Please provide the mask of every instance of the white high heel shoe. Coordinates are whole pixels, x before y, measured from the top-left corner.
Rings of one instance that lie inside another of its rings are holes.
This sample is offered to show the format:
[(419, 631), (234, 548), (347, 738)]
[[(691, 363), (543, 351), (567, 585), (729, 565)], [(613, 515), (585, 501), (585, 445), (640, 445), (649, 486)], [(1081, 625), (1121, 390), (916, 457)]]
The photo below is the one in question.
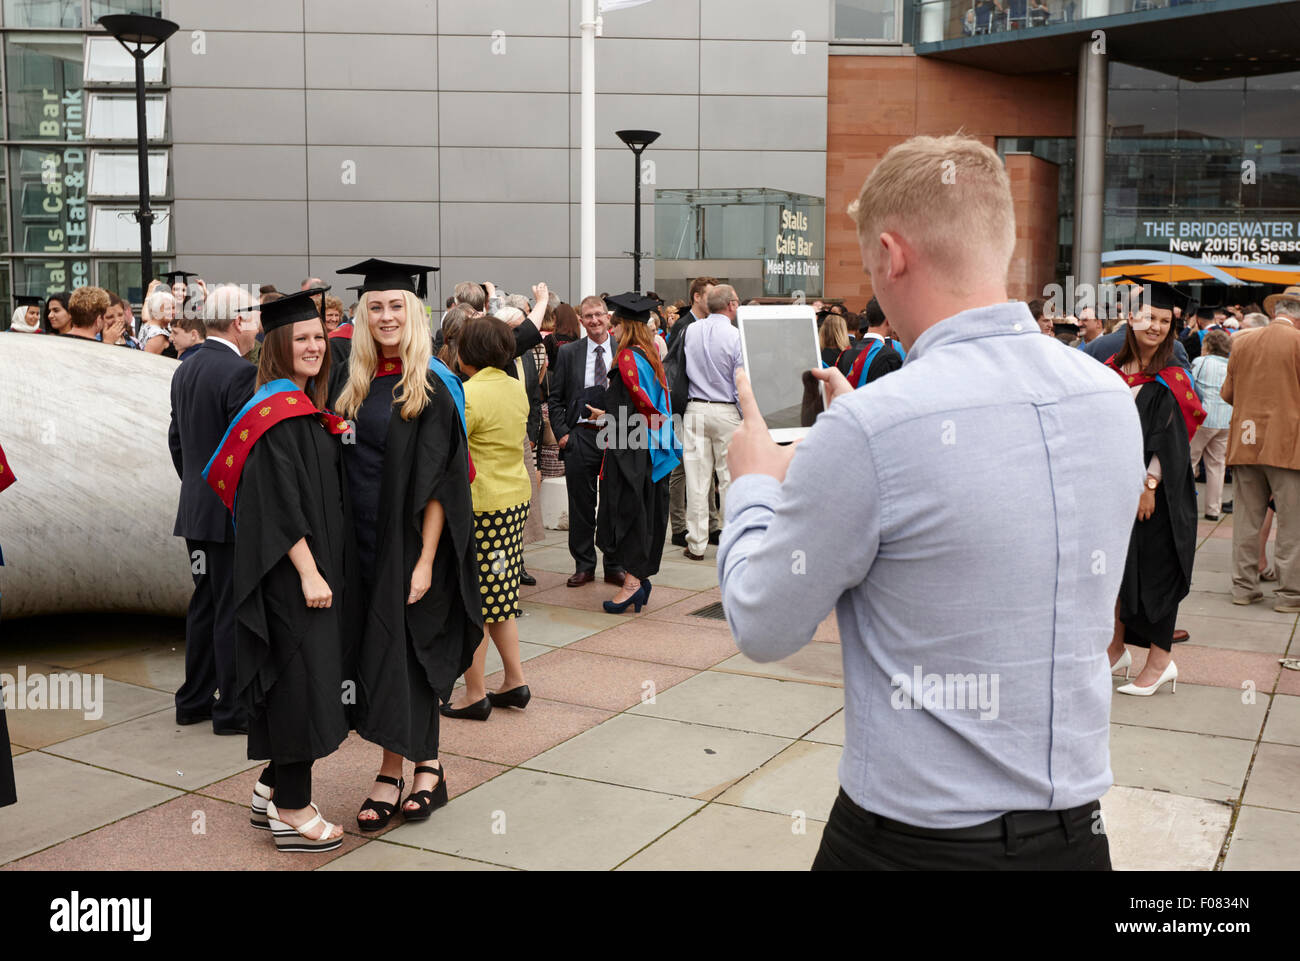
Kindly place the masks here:
[(1117, 693), (1121, 693), (1139, 696), (1151, 696), (1167, 681), (1173, 681), (1171, 692), (1176, 692), (1176, 681), (1178, 673), (1175, 663), (1171, 661), (1154, 684), (1147, 687), (1142, 687), (1132, 683), (1123, 685), (1116, 689)]
[(1115, 663), (1110, 666), (1110, 673), (1115, 674), (1122, 668), (1125, 672), (1125, 678), (1128, 679), (1130, 675), (1130, 670), (1132, 662), (1132, 656), (1130, 651), (1126, 648), (1121, 656)]

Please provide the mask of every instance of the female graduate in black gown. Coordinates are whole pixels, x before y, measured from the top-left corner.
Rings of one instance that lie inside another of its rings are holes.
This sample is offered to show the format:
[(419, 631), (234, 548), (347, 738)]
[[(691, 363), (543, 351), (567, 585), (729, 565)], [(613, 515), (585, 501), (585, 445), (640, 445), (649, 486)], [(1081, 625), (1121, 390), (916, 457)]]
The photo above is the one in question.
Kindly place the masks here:
[[(15, 804), (17, 799), (11, 750), (2, 699), (0, 699), (0, 807)], [(3, 448), (0, 448), (0, 493), (16, 481), (12, 471), (5, 457)], [(1, 554), (0, 563), (3, 563)]]
[(332, 753), (348, 735), (345, 638), (353, 634), (347, 623), (349, 575), (356, 577), (343, 496), (341, 437), (349, 425), (325, 411), (329, 358), (323, 324), (309, 290), (262, 306), (263, 341), (255, 394), (232, 423), (204, 473), (208, 483), (234, 513), (237, 695), (248, 713), (248, 757), (271, 760), (256, 785), (251, 807), (253, 826), (270, 829), (280, 851), (329, 851), (341, 845), (342, 829), (325, 820), (311, 798), (311, 763)]
[(607, 299), (614, 312), (619, 349), (608, 381), (606, 418), (597, 442), (604, 448), (595, 544), (608, 557), (616, 558), (627, 574), (623, 588), (602, 606), (610, 613), (623, 613), (631, 604), (638, 613), (653, 589), (649, 578), (658, 572), (667, 529), (669, 501), (669, 474), (680, 461), (681, 449), (673, 432), (665, 374), (654, 343), (654, 331), (646, 322), (655, 301), (630, 293)]
[(1117, 371), (1133, 391), (1143, 433), (1147, 473), (1132, 534), (1118, 601), (1116, 632), (1109, 650), (1112, 672), (1132, 664), (1124, 643), (1149, 648), (1146, 663), (1134, 681), (1117, 689), (1121, 693), (1143, 696), (1154, 694), (1166, 680), (1176, 683), (1177, 669), (1171, 654), (1178, 605), (1190, 590), (1196, 531), (1195, 481), (1191, 471), (1189, 441), (1205, 415), (1187, 371), (1173, 361), (1172, 310), (1144, 304), (1128, 327), (1124, 347), (1106, 363)]
[[(459, 380), (434, 358), (426, 316), (412, 274), (429, 268), (370, 261), (343, 272), (365, 273), (351, 344), (348, 369), (334, 378), (334, 409), (355, 423), (355, 442), (344, 444), (348, 489), (359, 546), (364, 627), (358, 651), (355, 729), (384, 750), (376, 785), (358, 813), (360, 829), (373, 832), (387, 825), (400, 806), (406, 820), (424, 820), (447, 800), (446, 776), (438, 760), (439, 700), (449, 699), (454, 681), (465, 671), (483, 634), (470, 493), (470, 474)], [(403, 757), (416, 762), (412, 794), (402, 803)]]

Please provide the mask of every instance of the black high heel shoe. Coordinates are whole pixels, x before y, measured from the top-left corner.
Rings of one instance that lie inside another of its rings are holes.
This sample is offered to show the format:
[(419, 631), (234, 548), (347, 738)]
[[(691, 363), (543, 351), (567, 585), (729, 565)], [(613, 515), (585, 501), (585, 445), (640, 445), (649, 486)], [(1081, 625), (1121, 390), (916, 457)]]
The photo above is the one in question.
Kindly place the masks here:
[(415, 774), (425, 773), (437, 775), (439, 779), (437, 785), (432, 791), (424, 790), (412, 793), (405, 801), (409, 802), (413, 801), (421, 806), (418, 811), (407, 810), (403, 802), (402, 813), (407, 821), (420, 821), (427, 820), (433, 811), (447, 804), (448, 800), (445, 773), (445, 769), (440, 767), (436, 769), (426, 765), (420, 765), (415, 768)]
[(460, 709), (453, 709), (448, 702), (440, 706), (440, 712), (444, 717), (485, 721), (490, 715), (492, 708), (492, 703), (487, 696), (480, 700)]
[(488, 692), (487, 697), (493, 707), (506, 707), (525, 708), (530, 699), (531, 695), (528, 685), (522, 685), (507, 691), (499, 692)]
[(611, 600), (603, 601), (603, 607), (606, 612), (612, 614), (623, 614), (630, 605), (634, 606), (635, 612), (639, 613), (648, 599), (650, 588), (649, 581), (644, 581), (628, 599), (621, 603), (617, 603)]
[[(358, 812), (358, 825), (363, 832), (372, 832), (380, 830), (387, 826), (392, 819), (401, 803), (401, 795), (404, 788), (404, 778), (394, 779), (389, 776), (378, 774), (374, 780), (398, 787), (398, 801), (394, 803), (378, 801), (368, 796)], [(378, 818), (371, 820), (360, 819), (359, 814), (367, 810), (376, 811)]]

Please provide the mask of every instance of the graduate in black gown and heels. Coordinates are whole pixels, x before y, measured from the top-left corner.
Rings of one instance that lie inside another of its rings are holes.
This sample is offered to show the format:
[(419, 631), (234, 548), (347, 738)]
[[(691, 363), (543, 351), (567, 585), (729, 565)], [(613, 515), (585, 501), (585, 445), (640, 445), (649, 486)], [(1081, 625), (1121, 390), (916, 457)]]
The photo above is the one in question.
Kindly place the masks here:
[[(0, 699), (0, 807), (15, 804), (17, 800), (16, 789), (10, 744), (2, 699)], [(5, 457), (3, 448), (0, 448), (0, 493), (16, 481), (12, 471)], [(4, 556), (0, 553), (0, 565)]]
[(326, 820), (311, 799), (312, 762), (333, 753), (349, 733), (346, 640), (356, 632), (348, 626), (355, 559), (343, 496), (341, 437), (349, 429), (345, 420), (324, 410), (329, 362), (324, 325), (313, 296), (322, 289), (300, 292), (260, 307), (264, 338), (254, 396), (235, 418), (203, 473), (209, 484), (235, 516), (236, 694), (248, 715), (248, 757), (271, 760), (256, 784), (251, 806), (253, 826), (271, 830), (279, 851), (314, 852), (334, 850), (341, 844), (342, 829)]
[[(346, 370), (336, 371), (331, 392), (334, 409), (355, 424), (355, 439), (344, 445), (350, 503), (358, 541), (364, 625), (357, 656), (356, 731), (384, 749), (378, 777), (357, 818), (362, 831), (376, 831), (386, 826), (400, 809), (407, 821), (423, 820), (447, 801), (446, 777), (438, 758), (439, 701), (449, 699), (454, 681), (465, 671), (483, 634), (470, 493), (471, 468), (464, 428), (464, 395), (459, 379), (432, 355), (432, 339), (422, 301), (430, 268), (371, 260), (339, 272), (364, 274)], [(403, 757), (416, 763), (412, 792), (403, 803)]]

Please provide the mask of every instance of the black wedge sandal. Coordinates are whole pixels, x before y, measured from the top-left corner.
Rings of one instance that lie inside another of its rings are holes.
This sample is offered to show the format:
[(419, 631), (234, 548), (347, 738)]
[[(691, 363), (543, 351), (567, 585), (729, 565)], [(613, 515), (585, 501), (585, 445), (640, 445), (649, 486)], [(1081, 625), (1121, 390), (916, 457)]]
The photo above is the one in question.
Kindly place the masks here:
[(432, 791), (428, 790), (413, 792), (405, 801), (413, 801), (421, 806), (418, 811), (411, 811), (406, 809), (403, 802), (402, 813), (407, 821), (423, 821), (428, 819), (433, 811), (447, 804), (448, 800), (445, 775), (445, 769), (440, 767), (436, 769), (426, 765), (420, 765), (415, 768), (415, 774), (425, 773), (437, 775), (439, 779), (436, 786)]
[[(404, 778), (394, 779), (389, 776), (380, 774), (375, 776), (375, 781), (396, 786), (398, 790), (398, 801), (394, 803), (378, 801), (368, 797), (361, 807), (358, 813), (358, 825), (363, 832), (374, 832), (382, 829), (388, 825), (397, 811), (401, 804), (401, 797), (404, 786)], [(375, 820), (360, 819), (360, 813), (367, 810), (374, 810), (378, 816)]]

